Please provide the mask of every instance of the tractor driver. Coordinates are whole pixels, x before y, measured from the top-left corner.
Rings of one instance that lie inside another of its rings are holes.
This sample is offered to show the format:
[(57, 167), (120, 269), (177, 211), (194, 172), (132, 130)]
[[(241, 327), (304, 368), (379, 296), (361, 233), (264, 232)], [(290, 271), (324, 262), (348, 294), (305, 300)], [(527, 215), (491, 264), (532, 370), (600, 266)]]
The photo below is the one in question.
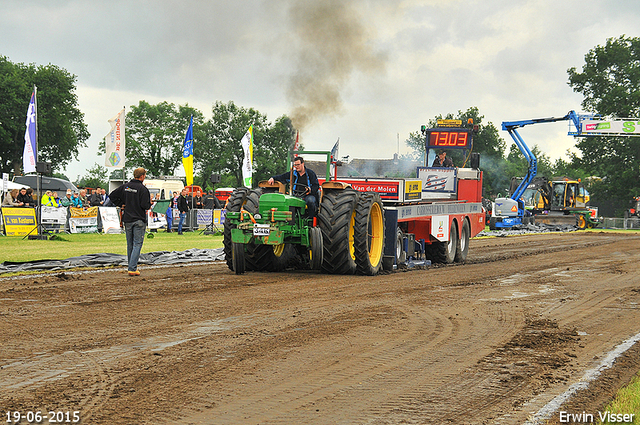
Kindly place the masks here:
[[(315, 217), (317, 212), (319, 195), (319, 182), (316, 174), (313, 170), (305, 168), (304, 160), (301, 156), (297, 156), (294, 160), (293, 182), (291, 182), (294, 194), (299, 197), (305, 200), (307, 209), (307, 213), (310, 218)], [(274, 176), (269, 179), (267, 183), (272, 184), (276, 181), (284, 183), (289, 183), (291, 177), (291, 173), (287, 172), (283, 174)]]

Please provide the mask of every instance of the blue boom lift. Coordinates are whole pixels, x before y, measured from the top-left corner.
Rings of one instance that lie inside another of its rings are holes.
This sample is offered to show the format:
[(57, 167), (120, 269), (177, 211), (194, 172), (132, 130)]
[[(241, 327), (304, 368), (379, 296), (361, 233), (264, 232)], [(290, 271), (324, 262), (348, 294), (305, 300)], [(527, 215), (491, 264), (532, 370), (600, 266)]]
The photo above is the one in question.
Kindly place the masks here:
[[(527, 125), (571, 120), (577, 130), (574, 132), (569, 132), (570, 135), (578, 136), (583, 135), (581, 129), (581, 120), (593, 117), (593, 115), (580, 115), (573, 111), (569, 111), (565, 116), (515, 121), (502, 122), (502, 129), (508, 132), (527, 161), (529, 165), (526, 175), (522, 181), (509, 198), (496, 198), (493, 207), (492, 214), (489, 225), (491, 230), (495, 229), (510, 228), (516, 225), (532, 223), (534, 219), (526, 209), (522, 197), (525, 191), (537, 174), (537, 160), (535, 156), (523, 140), (517, 129)], [(584, 217), (588, 210), (584, 210), (580, 212), (571, 211)]]

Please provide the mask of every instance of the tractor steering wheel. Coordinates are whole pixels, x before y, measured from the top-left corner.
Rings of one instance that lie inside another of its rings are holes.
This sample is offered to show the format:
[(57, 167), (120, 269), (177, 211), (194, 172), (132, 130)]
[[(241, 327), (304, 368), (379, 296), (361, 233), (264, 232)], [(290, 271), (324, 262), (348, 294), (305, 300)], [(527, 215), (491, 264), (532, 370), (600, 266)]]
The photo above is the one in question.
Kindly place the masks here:
[(293, 186), (293, 192), (292, 190), (293, 195), (299, 198), (303, 198), (307, 195), (310, 194), (310, 187), (307, 185), (303, 183), (294, 183)]

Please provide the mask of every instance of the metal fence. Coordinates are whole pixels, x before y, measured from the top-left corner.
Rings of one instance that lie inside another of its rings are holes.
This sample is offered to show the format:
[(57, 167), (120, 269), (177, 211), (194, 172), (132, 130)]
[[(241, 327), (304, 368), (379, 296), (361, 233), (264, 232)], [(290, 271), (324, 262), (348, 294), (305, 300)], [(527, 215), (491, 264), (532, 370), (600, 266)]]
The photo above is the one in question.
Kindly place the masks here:
[(635, 218), (605, 218), (600, 228), (615, 229), (636, 229), (640, 230), (640, 219), (633, 217)]

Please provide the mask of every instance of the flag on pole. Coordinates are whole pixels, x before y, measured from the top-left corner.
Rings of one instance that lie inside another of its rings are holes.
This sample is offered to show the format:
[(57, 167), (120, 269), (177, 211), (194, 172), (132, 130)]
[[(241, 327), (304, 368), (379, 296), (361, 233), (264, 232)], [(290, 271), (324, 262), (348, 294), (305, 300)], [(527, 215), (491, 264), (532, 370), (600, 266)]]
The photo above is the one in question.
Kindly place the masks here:
[(107, 167), (122, 169), (125, 165), (125, 110), (124, 108), (108, 121), (111, 126), (111, 130), (104, 138), (106, 154), (105, 163)]
[(186, 176), (187, 186), (193, 185), (193, 116), (192, 114), (189, 126), (186, 133), (184, 142), (183, 147), (182, 157), (182, 161)]
[(24, 173), (35, 172), (36, 168), (37, 141), (36, 122), (37, 113), (36, 108), (36, 92), (34, 88), (28, 108), (26, 120), (26, 128), (24, 137), (25, 139), (25, 143), (23, 153), (23, 165)]
[(336, 161), (338, 158), (339, 140), (339, 138), (338, 138), (331, 151), (331, 156), (334, 161)]
[(241, 143), (244, 153), (244, 158), (242, 166), (243, 181), (245, 186), (251, 189), (252, 185), (252, 174), (253, 152), (253, 129), (251, 125), (248, 130), (242, 138)]
[(293, 147), (293, 151), (296, 152), (298, 151), (300, 146), (299, 141), (299, 131), (296, 132), (296, 137), (295, 142)]

